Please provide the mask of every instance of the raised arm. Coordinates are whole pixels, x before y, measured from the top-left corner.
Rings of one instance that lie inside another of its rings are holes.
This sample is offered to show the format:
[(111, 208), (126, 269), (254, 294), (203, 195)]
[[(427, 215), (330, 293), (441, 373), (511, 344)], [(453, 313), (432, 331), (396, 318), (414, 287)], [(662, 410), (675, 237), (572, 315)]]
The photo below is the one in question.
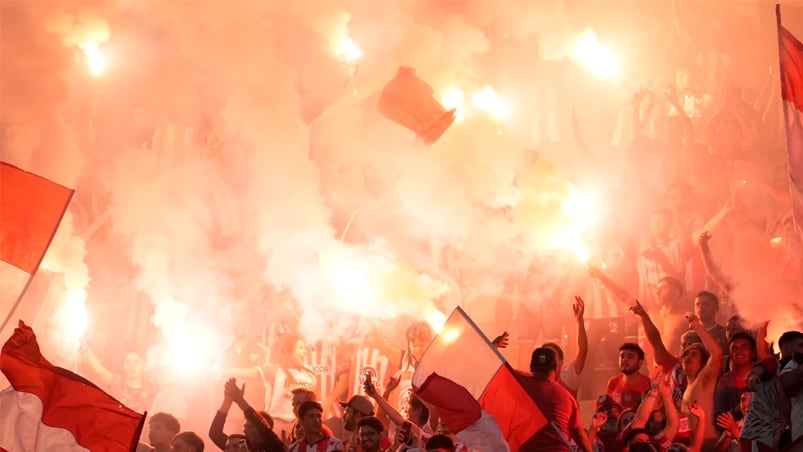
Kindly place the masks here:
[(683, 125), (684, 133), (684, 140), (686, 144), (691, 143), (694, 138), (694, 128), (693, 123), (680, 104), (676, 88), (671, 84), (667, 84), (666, 92), (668, 101), (678, 114), (678, 116)]
[(692, 243), (699, 243), (700, 237), (704, 234), (715, 231), (722, 223), (735, 209), (736, 200), (731, 196), (724, 204), (719, 211), (715, 214), (699, 229), (693, 232), (691, 237)]
[(659, 331), (650, 318), (646, 311), (640, 303), (636, 301), (634, 306), (629, 309), (641, 319), (645, 334), (654, 351), (654, 358), (657, 364), (660, 364), (672, 356), (666, 348), (662, 341), (661, 336)]
[(686, 316), (689, 321), (690, 329), (694, 330), (702, 340), (703, 344), (710, 355), (709, 359), (701, 371), (699, 377), (708, 381), (715, 380), (719, 377), (722, 367), (723, 351), (718, 341), (703, 327), (698, 318), (694, 315), (689, 313)]
[(712, 236), (706, 231), (699, 236), (698, 243), (703, 264), (706, 273), (717, 285), (724, 293), (729, 293), (732, 285), (728, 282), (728, 278), (724, 275), (715, 263), (708, 244)]
[(273, 431), (267, 421), (248, 404), (244, 397), (245, 384), (241, 388), (237, 386), (236, 379), (230, 378), (225, 385), (225, 394), (242, 409), (245, 418), (251, 422), (257, 430), (262, 441), (261, 448), (269, 452), (284, 452), (287, 448)]
[(100, 360), (88, 346), (83, 348), (83, 355), (85, 360), (89, 365), (92, 370), (99, 378), (102, 384), (109, 385), (113, 382), (114, 376), (112, 372), (106, 368)]
[(222, 450), (225, 450), (226, 444), (228, 437), (224, 432), (224, 426), (228, 413), (233, 402), (224, 387), (224, 397), (220, 407), (217, 411), (210, 426), (208, 434), (213, 443)]
[(768, 320), (760, 324), (757, 334), (757, 351), (758, 359), (762, 360), (770, 357), (770, 346), (767, 341)]
[(706, 423), (705, 418), (706, 414), (700, 405), (695, 402), (688, 404), (690, 413), (697, 418), (696, 428), (695, 428), (689, 448), (691, 452), (701, 452), (705, 437)]
[(575, 371), (578, 375), (582, 372), (587, 358), (589, 345), (588, 344), (588, 339), (584, 321), (584, 310), (585, 306), (584, 301), (581, 297), (575, 296), (576, 304), (573, 305), (574, 316), (577, 324), (577, 352), (574, 359), (573, 364)]
[(367, 395), (376, 401), (380, 411), (384, 412), (388, 417), (390, 421), (397, 425), (402, 425), (405, 419), (383, 396), (378, 393), (375, 386), (366, 382), (364, 385), (364, 390)]
[(623, 303), (626, 304), (630, 303), (632, 299), (627, 289), (621, 286), (612, 280), (597, 267), (589, 265), (589, 273), (591, 277), (600, 281), (606, 289), (607, 289), (618, 299)]

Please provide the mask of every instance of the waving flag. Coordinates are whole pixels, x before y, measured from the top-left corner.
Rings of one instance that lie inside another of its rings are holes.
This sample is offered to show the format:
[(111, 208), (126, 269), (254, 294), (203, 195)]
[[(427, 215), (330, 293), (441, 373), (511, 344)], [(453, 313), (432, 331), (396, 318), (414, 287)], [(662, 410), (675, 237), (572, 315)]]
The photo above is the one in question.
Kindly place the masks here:
[(0, 161), (0, 317), (5, 319), (0, 327), (1, 332), (18, 305), (26, 288), (39, 266), (52, 239), (73, 194), (72, 190), (6, 163)]
[(12, 386), (0, 392), (0, 451), (15, 452), (42, 451), (83, 451), (123, 452), (136, 450), (145, 416), (127, 408), (90, 382), (71, 372), (52, 365), (41, 354), (33, 330), (21, 322), (19, 326), (3, 347), (0, 356), (0, 368)]
[(421, 399), (438, 407), (446, 424), (467, 445), (477, 450), (505, 450), (492, 447), (478, 447), (477, 443), (486, 445), (494, 443), (494, 429), (485, 427), (489, 419), (493, 419), (510, 448), (515, 451), (525, 442), (547, 424), (546, 418), (516, 377), (513, 370), (493, 345), (462, 309), (458, 307), (451, 314), (440, 333), (434, 340), (422, 357), (413, 376), (413, 384), (417, 394)]
[(803, 45), (794, 35), (781, 25), (780, 12), (780, 5), (776, 5), (776, 10), (778, 25), (779, 53), (780, 65), (781, 87), (787, 142), (787, 150), (792, 211), (799, 239), (803, 229), (803, 125), (801, 121), (801, 112), (803, 112)]

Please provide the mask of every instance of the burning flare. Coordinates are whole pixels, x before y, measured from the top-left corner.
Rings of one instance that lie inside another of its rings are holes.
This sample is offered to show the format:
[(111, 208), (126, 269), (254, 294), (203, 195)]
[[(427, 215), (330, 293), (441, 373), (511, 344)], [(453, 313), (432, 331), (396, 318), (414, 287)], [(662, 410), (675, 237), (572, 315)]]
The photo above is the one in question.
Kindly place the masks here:
[(92, 41), (88, 41), (79, 45), (85, 54), (91, 75), (95, 77), (102, 75), (107, 70), (107, 65), (104, 57), (100, 50), (98, 42)]
[(609, 79), (615, 76), (618, 72), (618, 64), (612, 51), (606, 46), (597, 42), (596, 34), (590, 29), (586, 29), (575, 41), (571, 54), (573, 60), (586, 66), (595, 76)]

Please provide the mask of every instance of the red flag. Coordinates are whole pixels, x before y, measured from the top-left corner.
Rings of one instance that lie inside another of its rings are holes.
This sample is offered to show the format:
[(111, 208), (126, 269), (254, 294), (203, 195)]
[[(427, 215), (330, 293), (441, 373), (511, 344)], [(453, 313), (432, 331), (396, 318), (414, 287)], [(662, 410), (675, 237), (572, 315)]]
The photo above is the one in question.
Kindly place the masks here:
[(791, 33), (780, 24), (780, 4), (776, 8), (778, 24), (781, 89), (785, 121), (790, 188), (790, 194), (793, 215), (799, 239), (803, 229), (803, 125), (801, 121), (801, 112), (803, 112), (803, 44)]
[(3, 347), (0, 356), (0, 368), (12, 385), (0, 393), (0, 449), (8, 451), (102, 451), (107, 452), (136, 450), (145, 416), (127, 408), (87, 380), (67, 370), (54, 366), (41, 355), (33, 330), (22, 322)]
[[(517, 449), (546, 425), (547, 420), (533, 399), (525, 389), (503, 357), (462, 309), (458, 307), (452, 313), (441, 331), (422, 357), (413, 376), (413, 384), (419, 397), (429, 402), (425, 383), (431, 375), (448, 379), (465, 389), (479, 404), (483, 411), (492, 416), (512, 451)], [(453, 419), (445, 419), (448, 427), (450, 420), (460, 425), (464, 425), (476, 416), (476, 412), (464, 397), (459, 397), (459, 391), (454, 391), (455, 397), (451, 400), (464, 408), (458, 411), (457, 406), (448, 406), (447, 414), (456, 413), (460, 415)], [(436, 407), (443, 399), (448, 401), (449, 397), (432, 398)], [(460, 439), (470, 447), (469, 441)]]
[(6, 163), (0, 161), (0, 312), (6, 319), (0, 329), (1, 330), (15, 308), (32, 276), (37, 270), (54, 235), (73, 193), (72, 190)]
[(428, 144), (432, 144), (439, 139), (442, 135), (456, 119), (454, 110), (447, 111), (433, 96), (433, 90), (426, 82), (415, 75), (415, 69), (408, 67), (400, 67), (395, 77), (384, 87), (379, 100), (378, 109), (383, 115), (397, 123), (413, 131)]

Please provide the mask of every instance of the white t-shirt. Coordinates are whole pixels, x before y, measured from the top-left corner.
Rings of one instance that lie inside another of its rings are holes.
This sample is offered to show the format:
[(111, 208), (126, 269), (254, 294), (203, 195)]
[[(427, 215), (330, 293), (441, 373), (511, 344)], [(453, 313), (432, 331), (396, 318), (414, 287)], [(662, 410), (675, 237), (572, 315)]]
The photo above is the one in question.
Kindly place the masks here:
[(577, 372), (573, 361), (569, 366), (562, 370), (560, 374), (560, 378), (566, 388), (575, 393), (578, 391), (580, 377)]
[[(791, 424), (792, 440), (794, 441), (803, 436), (803, 393), (798, 393), (798, 395), (790, 399), (792, 405), (791, 410)], [(781, 375), (791, 371), (801, 366), (795, 360), (790, 360), (780, 372)]]

